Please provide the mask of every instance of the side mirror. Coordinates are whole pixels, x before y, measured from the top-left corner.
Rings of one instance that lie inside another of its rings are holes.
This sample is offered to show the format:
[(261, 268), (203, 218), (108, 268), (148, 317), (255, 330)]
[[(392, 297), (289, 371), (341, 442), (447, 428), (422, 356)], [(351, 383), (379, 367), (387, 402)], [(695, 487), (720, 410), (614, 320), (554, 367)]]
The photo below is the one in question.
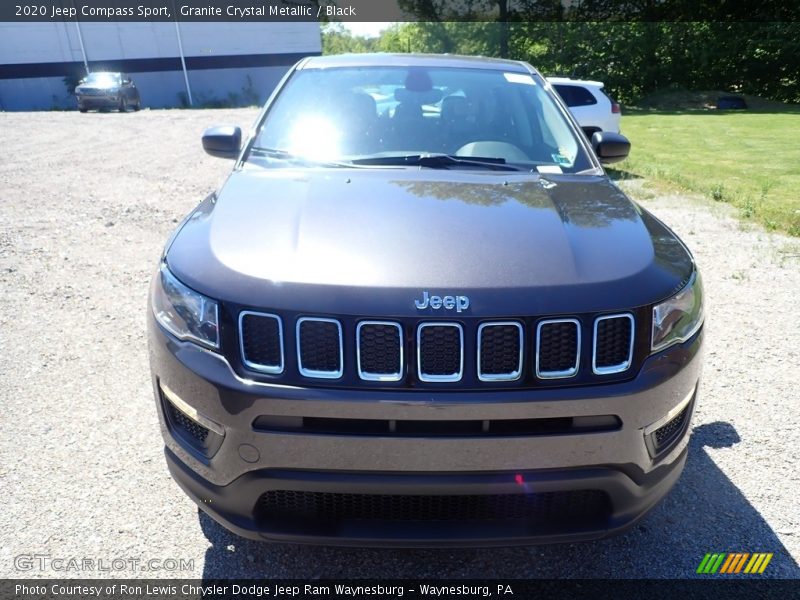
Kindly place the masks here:
[(228, 126), (219, 126), (206, 129), (202, 137), (202, 144), (205, 152), (212, 156), (223, 158), (237, 158), (239, 154), (241, 146), (241, 139), (242, 133), (240, 127)]
[(606, 164), (619, 162), (625, 159), (629, 154), (631, 145), (629, 140), (624, 136), (617, 133), (600, 131), (593, 134), (591, 140), (591, 144), (597, 156), (601, 163)]

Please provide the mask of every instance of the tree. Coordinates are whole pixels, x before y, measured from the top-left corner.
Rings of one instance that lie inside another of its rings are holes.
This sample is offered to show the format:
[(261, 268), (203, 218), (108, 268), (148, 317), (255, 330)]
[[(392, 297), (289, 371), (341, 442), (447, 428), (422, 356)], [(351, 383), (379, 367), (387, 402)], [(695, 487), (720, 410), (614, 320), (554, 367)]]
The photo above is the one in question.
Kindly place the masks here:
[(371, 52), (377, 50), (378, 40), (362, 36), (358, 36), (354, 35), (339, 22), (329, 22), (322, 25), (322, 50), (324, 55), (337, 54)]

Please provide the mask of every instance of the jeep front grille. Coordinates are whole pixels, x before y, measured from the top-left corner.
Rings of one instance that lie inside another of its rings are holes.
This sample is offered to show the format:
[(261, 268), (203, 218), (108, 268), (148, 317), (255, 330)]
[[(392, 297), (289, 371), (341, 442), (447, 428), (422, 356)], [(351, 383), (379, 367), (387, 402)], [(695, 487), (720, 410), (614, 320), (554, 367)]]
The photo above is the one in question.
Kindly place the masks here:
[(250, 368), (262, 372), (278, 374), (284, 370), (283, 336), (281, 319), (276, 315), (272, 314), (243, 311), (240, 315), (240, 350), (244, 364)]
[(422, 383), (441, 383), (465, 381), (471, 385), (484, 386), (494, 383), (507, 386), (568, 385), (618, 380), (633, 373), (636, 324), (633, 313), (541, 319), (534, 317), (481, 321), (470, 317), (454, 322), (400, 318), (393, 320), (373, 320), (350, 317), (333, 318), (305, 316), (295, 319), (271, 313), (244, 310), (238, 316), (238, 345), (242, 368), (282, 380), (337, 379), (342, 385), (357, 386), (359, 381), (374, 384), (403, 384), (414, 387)]
[(592, 367), (594, 373), (600, 375), (620, 372), (626, 370), (631, 366), (633, 353), (634, 331), (634, 323), (633, 316), (629, 314), (600, 316), (595, 320), (594, 329), (593, 363)]
[(478, 376), (481, 381), (491, 381), (514, 380), (518, 379), (522, 373), (523, 339), (523, 329), (521, 324), (517, 322), (482, 323), (478, 329), (478, 347), (477, 364)]
[(428, 382), (446, 382), (459, 381), (463, 374), (463, 329), (461, 325), (456, 323), (423, 323), (418, 326), (417, 333), (417, 345), (418, 375), (421, 381)]
[(580, 323), (575, 319), (557, 319), (541, 321), (537, 326), (536, 343), (536, 376), (542, 379), (553, 379), (574, 377), (578, 372), (580, 359), (581, 336)]
[(357, 327), (357, 352), (358, 372), (360, 379), (376, 381), (399, 381), (403, 375), (404, 361), (402, 328), (398, 323), (381, 321), (363, 321)]
[(341, 324), (334, 319), (322, 318), (303, 317), (297, 320), (296, 330), (298, 365), (300, 373), (306, 377), (319, 378), (340, 378), (343, 373), (343, 360), (342, 331)]

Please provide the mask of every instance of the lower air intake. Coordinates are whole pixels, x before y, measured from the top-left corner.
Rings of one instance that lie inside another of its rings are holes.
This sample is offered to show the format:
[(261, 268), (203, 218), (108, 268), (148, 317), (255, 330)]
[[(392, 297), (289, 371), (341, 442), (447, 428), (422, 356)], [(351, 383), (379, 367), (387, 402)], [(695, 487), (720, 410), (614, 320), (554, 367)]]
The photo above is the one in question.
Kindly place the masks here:
[(260, 496), (256, 510), (258, 516), (263, 519), (290, 519), (324, 521), (402, 521), (417, 522), (519, 520), (549, 526), (563, 523), (573, 527), (576, 523), (594, 522), (608, 517), (611, 510), (609, 496), (601, 490), (589, 490), (481, 495), (392, 495), (314, 492), (285, 490), (272, 490)]

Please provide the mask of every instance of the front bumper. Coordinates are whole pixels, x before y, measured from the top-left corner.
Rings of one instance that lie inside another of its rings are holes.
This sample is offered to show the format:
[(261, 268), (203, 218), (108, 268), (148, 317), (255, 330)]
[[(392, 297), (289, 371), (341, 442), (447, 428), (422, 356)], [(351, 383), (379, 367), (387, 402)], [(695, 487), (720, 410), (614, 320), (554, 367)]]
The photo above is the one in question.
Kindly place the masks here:
[(115, 95), (114, 96), (106, 95), (92, 95), (90, 96), (78, 96), (77, 101), (79, 109), (102, 109), (117, 108), (120, 103), (120, 97)]
[[(151, 364), (167, 461), (172, 476), (197, 505), (230, 530), (252, 539), (332, 544), (421, 546), (426, 545), (504, 545), (601, 538), (627, 529), (657, 503), (676, 482), (685, 464), (689, 426), (701, 370), (702, 329), (694, 338), (648, 359), (635, 379), (620, 383), (571, 388), (474, 392), (415, 392), (305, 388), (257, 383), (239, 378), (223, 357), (172, 338), (149, 317)], [(427, 436), (357, 435), (269, 431), (254, 429), (254, 420), (263, 416), (442, 421), (617, 416), (620, 424), (611, 431), (549, 435), (467, 436)], [(499, 499), (521, 494), (527, 498), (525, 506), (548, 504), (541, 516), (558, 515), (557, 519), (518, 519), (511, 513), (488, 519), (472, 510), (461, 520), (456, 512), (437, 518), (444, 501), (483, 497)], [(220, 428), (203, 450), (186, 442), (165, 412), (169, 404), (164, 389)], [(680, 404), (687, 415), (675, 440), (655, 457), (647, 435)], [(333, 506), (333, 515), (272, 512), (264, 501), (271, 493), (290, 493), (300, 506), (308, 509), (307, 499), (321, 500), (312, 510)], [(562, 496), (566, 502), (584, 502), (589, 491), (605, 503), (572, 513), (551, 512)], [(399, 520), (380, 518), (388, 496), (392, 506), (411, 498), (412, 516)], [(368, 499), (372, 518), (356, 518), (347, 507)], [(413, 520), (414, 506), (423, 506), (421, 521)]]

